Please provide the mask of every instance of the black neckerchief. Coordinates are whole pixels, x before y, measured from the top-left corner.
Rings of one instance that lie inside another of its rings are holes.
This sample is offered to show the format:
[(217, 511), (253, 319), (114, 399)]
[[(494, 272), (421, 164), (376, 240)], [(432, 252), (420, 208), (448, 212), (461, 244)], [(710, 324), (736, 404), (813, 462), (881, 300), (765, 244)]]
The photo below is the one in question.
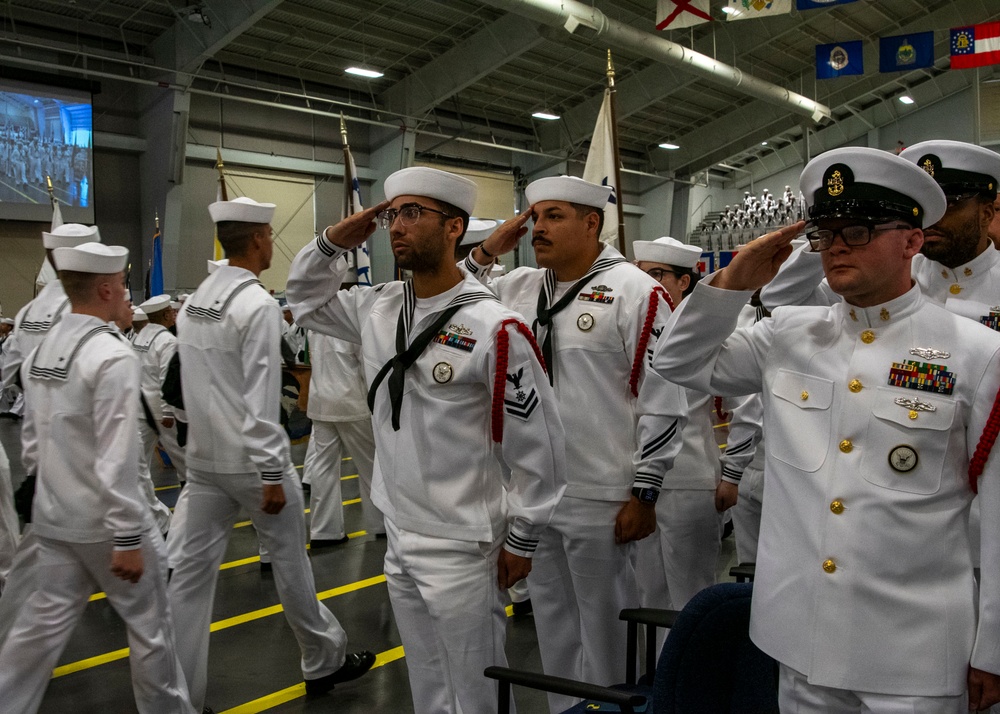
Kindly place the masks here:
[(586, 275), (579, 280), (553, 305), (548, 307), (557, 288), (557, 281), (555, 271), (551, 270), (546, 271), (543, 288), (539, 294), (536, 309), (536, 318), (533, 324), (533, 331), (537, 340), (541, 328), (546, 328), (544, 337), (541, 342), (541, 348), (550, 383), (553, 383), (554, 370), (552, 337), (553, 331), (551, 324), (554, 317), (571, 303), (586, 283), (599, 273), (625, 261), (622, 257), (611, 257), (603, 258), (599, 257), (590, 268)]
[(377, 390), (388, 374), (389, 395), (392, 412), (392, 424), (394, 431), (398, 431), (400, 427), (399, 421), (406, 370), (411, 367), (442, 328), (460, 308), (467, 304), (486, 299), (496, 300), (496, 296), (483, 292), (459, 293), (433, 321), (431, 325), (424, 330), (407, 347), (407, 339), (412, 322), (416, 299), (411, 280), (404, 284), (404, 297), (397, 322), (397, 327), (395, 341), (397, 354), (384, 365), (376, 375), (368, 392), (367, 400), (370, 411), (374, 412), (374, 405)]

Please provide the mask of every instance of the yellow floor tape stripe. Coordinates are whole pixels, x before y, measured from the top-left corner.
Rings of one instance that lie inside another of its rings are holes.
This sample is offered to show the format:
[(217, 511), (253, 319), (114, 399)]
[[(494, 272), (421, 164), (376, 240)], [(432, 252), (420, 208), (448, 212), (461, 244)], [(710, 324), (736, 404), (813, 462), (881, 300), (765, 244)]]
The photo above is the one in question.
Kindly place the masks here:
[[(305, 696), (305, 686), (304, 682), (259, 698), (230, 709), (223, 711), (219, 714), (258, 714), (298, 698)], [(402, 645), (378, 654), (373, 669), (400, 659), (404, 658), (405, 654)], [(508, 605), (505, 610), (508, 617), (513, 615), (512, 605)]]
[[(53, 672), (52, 678), (56, 678), (102, 665), (129, 657), (129, 648), (121, 649), (66, 664), (56, 668)], [(283, 611), (283, 607), (280, 604), (256, 610), (212, 623), (209, 631), (214, 632), (277, 614)], [(319, 601), (378, 585), (385, 582), (385, 575), (379, 575), (320, 592), (316, 596)]]
[[(224, 711), (220, 714), (256, 714), (296, 699), (305, 696), (305, 682), (298, 684)], [(377, 654), (373, 669), (403, 658), (404, 654), (402, 645)]]
[[(220, 566), (220, 571), (251, 564), (261, 561), (259, 555), (222, 563)], [(105, 599), (107, 595), (103, 592), (99, 592), (89, 597), (88, 602), (92, 602)], [(353, 539), (367, 535), (367, 531), (362, 530), (346, 534), (349, 539)], [(306, 543), (306, 548), (310, 550), (310, 545)]]

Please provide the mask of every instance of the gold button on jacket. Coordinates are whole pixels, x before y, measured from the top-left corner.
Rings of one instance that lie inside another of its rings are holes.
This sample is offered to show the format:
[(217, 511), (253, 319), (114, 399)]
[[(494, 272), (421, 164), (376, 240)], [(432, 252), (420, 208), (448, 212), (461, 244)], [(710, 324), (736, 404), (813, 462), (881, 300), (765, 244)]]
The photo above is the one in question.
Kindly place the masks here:
[(833, 500), (830, 505), (830, 509), (833, 513), (838, 515), (843, 513), (845, 509), (844, 505), (842, 501), (838, 499), (839, 500)]
[(854, 393), (860, 392), (863, 388), (863, 384), (859, 380), (855, 379), (849, 383), (849, 389)]
[(850, 453), (853, 449), (853, 443), (848, 439), (844, 439), (846, 440), (841, 441), (839, 445), (840, 450), (844, 453)]
[(824, 561), (822, 566), (825, 572), (830, 573), (835, 573), (837, 566), (834, 560), (828, 559)]
[(875, 333), (870, 330), (866, 330), (861, 333), (861, 340), (866, 344), (871, 344), (875, 339)]

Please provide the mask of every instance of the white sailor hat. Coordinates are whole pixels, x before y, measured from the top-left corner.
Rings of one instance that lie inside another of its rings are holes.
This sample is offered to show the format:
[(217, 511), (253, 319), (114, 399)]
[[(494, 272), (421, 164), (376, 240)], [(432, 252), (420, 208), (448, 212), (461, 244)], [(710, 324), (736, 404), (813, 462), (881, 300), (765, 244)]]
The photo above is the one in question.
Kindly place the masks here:
[(101, 243), (100, 233), (97, 226), (87, 226), (75, 223), (65, 223), (49, 232), (42, 231), (43, 245), (45, 249), (68, 248), (92, 242)]
[(386, 198), (389, 202), (402, 195), (424, 196), (451, 204), (468, 214), (474, 213), (478, 189), (476, 184), (472, 180), (456, 174), (427, 167), (410, 167), (395, 172), (385, 179), (384, 189)]
[(15, 320), (13, 318), (5, 317), (4, 318), (0, 318), (0, 324), (10, 325), (12, 326), (15, 324)]
[(702, 249), (698, 247), (685, 244), (671, 237), (662, 237), (652, 241), (636, 241), (632, 244), (636, 261), (646, 261), (692, 269), (697, 265), (701, 257)]
[(126, 266), (129, 253), (128, 249), (121, 246), (111, 246), (94, 242), (90, 242), (74, 247), (59, 247), (54, 249), (54, 257), (60, 271), (68, 271), (98, 274), (113, 274), (123, 271)]
[(139, 306), (147, 315), (161, 311), (171, 306), (170, 296), (166, 294), (162, 294), (160, 295), (154, 296), (139, 304)]
[(1000, 179), (1000, 154), (989, 149), (965, 142), (949, 140), (933, 140), (918, 143), (906, 149), (898, 155), (902, 158), (914, 163), (929, 174), (941, 187), (946, 194), (954, 194), (967, 192), (979, 192), (995, 197)]
[(800, 187), (805, 196), (809, 219), (844, 218), (872, 220), (902, 220), (918, 228), (934, 224), (945, 214), (946, 200), (940, 187), (929, 175), (911, 162), (885, 151), (862, 147), (848, 147), (825, 152), (808, 163), (800, 176)]
[(221, 201), (210, 204), (208, 209), (214, 223), (230, 221), (265, 224), (271, 223), (276, 205), (271, 203), (259, 203), (247, 197), (241, 197), (228, 201)]
[(461, 246), (473, 245), (484, 241), (503, 221), (488, 219), (470, 218), (469, 225), (467, 231), (460, 243)]
[(181, 309), (182, 305), (179, 301), (173, 301), (173, 299), (170, 303), (170, 307), (174, 309), (175, 311), (179, 311)]
[(526, 187), (525, 194), (529, 204), (534, 204), (544, 201), (562, 201), (600, 208), (604, 208), (611, 195), (611, 187), (592, 183), (576, 177), (568, 176), (557, 176), (539, 179), (531, 183)]
[(141, 309), (137, 307), (133, 307), (133, 322), (140, 321), (148, 321), (148, 315)]
[(219, 260), (207, 260), (207, 271), (209, 275), (215, 272), (219, 267), (228, 266), (229, 264), (229, 258), (224, 258)]
[(182, 303), (188, 299), (192, 295), (189, 293), (182, 293), (177, 296), (177, 301)]

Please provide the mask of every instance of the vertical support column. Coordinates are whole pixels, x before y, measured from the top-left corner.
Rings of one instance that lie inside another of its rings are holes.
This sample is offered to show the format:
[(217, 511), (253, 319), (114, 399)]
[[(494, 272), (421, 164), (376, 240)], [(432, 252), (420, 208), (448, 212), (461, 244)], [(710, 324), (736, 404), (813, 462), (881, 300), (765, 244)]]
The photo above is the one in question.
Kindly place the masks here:
[(643, 193), (641, 197), (641, 202), (647, 209), (647, 213), (640, 218), (640, 234), (636, 239), (646, 241), (652, 241), (661, 236), (670, 235), (683, 242), (687, 242), (687, 233), (678, 234), (672, 233), (675, 186), (673, 180), (662, 184)]
[(133, 260), (133, 268), (140, 266), (137, 284), (142, 284), (148, 264), (152, 256), (152, 240), (155, 230), (154, 221), (156, 212), (160, 214), (163, 255), (164, 287), (167, 291), (173, 290), (177, 283), (177, 266), (180, 244), (183, 198), (183, 187), (190, 95), (174, 89), (153, 89), (142, 92), (141, 103), (145, 108), (140, 118), (140, 133), (147, 143), (146, 151), (140, 156), (140, 174), (143, 178), (140, 195), (141, 213), (141, 260)]
[[(373, 135), (373, 139), (384, 138), (384, 141), (370, 152), (369, 168), (379, 177), (372, 186), (371, 206), (384, 199), (384, 181), (392, 173), (413, 164), (415, 153), (415, 134), (403, 126), (399, 132), (390, 133), (378, 128), (371, 129), (384, 137)], [(372, 283), (377, 284), (394, 279), (394, 260), (387, 231), (377, 230), (369, 240), (369, 250), (372, 266)]]

